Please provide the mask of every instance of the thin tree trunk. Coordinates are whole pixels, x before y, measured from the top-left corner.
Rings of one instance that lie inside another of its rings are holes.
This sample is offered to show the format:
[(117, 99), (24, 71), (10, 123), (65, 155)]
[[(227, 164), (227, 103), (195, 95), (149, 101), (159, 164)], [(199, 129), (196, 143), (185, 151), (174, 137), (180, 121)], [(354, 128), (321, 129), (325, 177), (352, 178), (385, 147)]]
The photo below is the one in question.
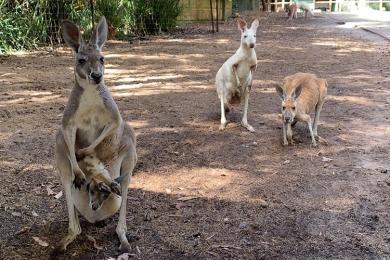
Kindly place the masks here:
[(219, 0), (216, 0), (216, 32), (220, 31), (219, 30), (219, 24), (218, 26), (219, 20)]
[(213, 13), (212, 0), (210, 0), (210, 14), (211, 18), (212, 30), (213, 34), (215, 31), (214, 30), (214, 26)]
[(94, 26), (94, 19), (95, 21), (94, 12), (94, 7), (93, 0), (90, 0), (91, 17), (91, 19), (92, 29)]

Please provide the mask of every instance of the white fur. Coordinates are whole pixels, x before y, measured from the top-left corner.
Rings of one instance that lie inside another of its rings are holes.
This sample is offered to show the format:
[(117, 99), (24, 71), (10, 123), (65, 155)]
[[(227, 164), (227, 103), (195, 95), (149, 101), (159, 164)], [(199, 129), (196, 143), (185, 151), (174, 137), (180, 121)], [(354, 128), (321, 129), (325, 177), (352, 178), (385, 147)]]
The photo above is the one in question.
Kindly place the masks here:
[[(250, 48), (250, 44), (256, 45), (256, 32), (258, 25), (258, 21), (257, 19), (252, 22), (253, 23), (249, 29), (245, 27), (241, 29), (241, 43), (239, 48), (222, 66), (218, 71), (216, 75), (216, 85), (218, 96), (221, 102), (221, 122), (220, 129), (223, 130), (226, 126), (227, 122), (225, 114), (225, 106), (228, 105), (229, 100), (227, 100), (230, 96), (238, 90), (244, 97), (244, 112), (241, 124), (250, 131), (255, 132), (252, 126), (247, 123), (247, 115), (249, 95), (249, 87), (252, 85), (254, 69), (257, 64), (257, 58), (255, 48)], [(236, 71), (234, 71), (234, 66), (237, 65)]]

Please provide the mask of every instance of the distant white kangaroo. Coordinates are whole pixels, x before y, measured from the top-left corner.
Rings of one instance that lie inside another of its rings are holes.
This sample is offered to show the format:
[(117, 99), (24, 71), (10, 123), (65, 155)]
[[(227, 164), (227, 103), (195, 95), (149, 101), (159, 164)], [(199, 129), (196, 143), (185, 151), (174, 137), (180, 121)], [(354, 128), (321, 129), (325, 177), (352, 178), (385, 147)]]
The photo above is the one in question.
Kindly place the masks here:
[(241, 32), (241, 44), (239, 48), (222, 66), (218, 71), (216, 75), (216, 88), (221, 104), (221, 123), (219, 129), (221, 130), (225, 129), (227, 122), (225, 112), (229, 112), (229, 107), (232, 105), (240, 104), (244, 96), (244, 111), (241, 123), (245, 128), (251, 132), (256, 131), (252, 126), (248, 124), (247, 118), (247, 114), (250, 90), (252, 86), (253, 74), (257, 66), (257, 58), (255, 50), (256, 42), (256, 32), (260, 22), (256, 19), (252, 22), (251, 26), (248, 30), (246, 21), (240, 18), (238, 20), (238, 27)]

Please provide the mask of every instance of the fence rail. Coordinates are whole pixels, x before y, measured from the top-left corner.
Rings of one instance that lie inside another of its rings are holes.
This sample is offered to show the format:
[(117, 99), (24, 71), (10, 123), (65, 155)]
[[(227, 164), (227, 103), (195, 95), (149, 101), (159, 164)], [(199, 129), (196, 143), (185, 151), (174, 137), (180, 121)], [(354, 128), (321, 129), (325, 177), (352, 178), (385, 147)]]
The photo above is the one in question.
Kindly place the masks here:
[[(390, 8), (390, 0), (344, 0), (346, 1), (340, 0), (320, 0), (318, 1), (316, 0), (311, 3), (313, 3), (315, 8), (319, 7), (316, 5), (327, 6), (328, 6), (328, 9), (332, 11), (341, 11), (341, 5), (346, 4), (354, 4), (357, 6), (363, 5), (368, 6), (371, 4), (379, 4), (378, 7), (379, 10), (384, 10), (384, 7), (386, 3), (388, 3)], [(267, 3), (268, 7), (266, 8), (270, 11), (273, 11), (284, 10), (286, 6), (295, 1), (291, 0), (289, 1), (281, 0), (272, 0)]]

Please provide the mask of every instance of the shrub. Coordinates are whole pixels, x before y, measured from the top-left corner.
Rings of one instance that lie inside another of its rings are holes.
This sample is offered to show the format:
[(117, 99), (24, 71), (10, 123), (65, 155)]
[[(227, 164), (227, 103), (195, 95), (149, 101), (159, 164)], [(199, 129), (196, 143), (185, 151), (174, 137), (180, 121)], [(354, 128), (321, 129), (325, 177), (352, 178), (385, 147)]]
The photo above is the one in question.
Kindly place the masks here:
[(90, 4), (93, 3), (94, 9), (94, 15), (95, 23), (103, 15), (106, 17), (109, 28), (109, 37), (114, 37), (125, 38), (129, 36), (159, 33), (168, 30), (176, 25), (176, 20), (181, 11), (180, 0), (55, 0), (0, 0), (0, 54), (16, 50), (34, 48), (42, 44), (51, 44), (61, 42), (60, 27), (62, 19), (68, 19), (73, 21), (88, 33), (92, 27), (92, 12)]

